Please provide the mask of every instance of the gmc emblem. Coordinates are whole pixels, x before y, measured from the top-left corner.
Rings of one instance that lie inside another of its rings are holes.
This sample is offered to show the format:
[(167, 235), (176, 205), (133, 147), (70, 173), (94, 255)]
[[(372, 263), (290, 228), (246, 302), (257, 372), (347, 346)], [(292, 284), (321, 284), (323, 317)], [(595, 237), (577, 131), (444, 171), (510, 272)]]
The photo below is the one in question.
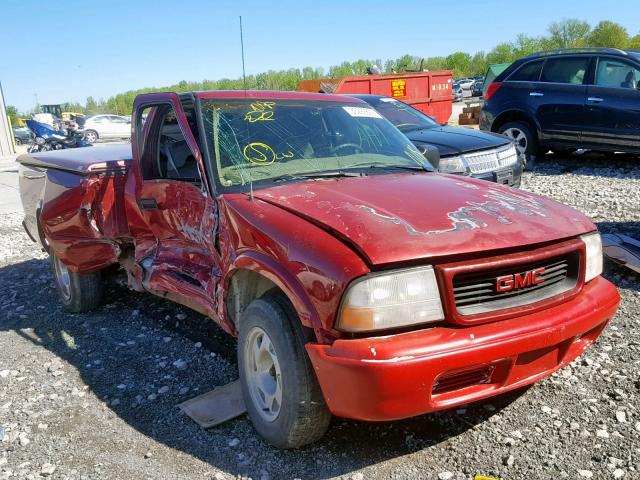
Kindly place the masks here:
[(545, 272), (545, 268), (540, 268), (532, 270), (523, 273), (519, 273), (511, 275), (507, 275), (496, 278), (496, 291), (500, 293), (511, 291), (526, 287), (543, 283), (545, 279), (540, 276)]

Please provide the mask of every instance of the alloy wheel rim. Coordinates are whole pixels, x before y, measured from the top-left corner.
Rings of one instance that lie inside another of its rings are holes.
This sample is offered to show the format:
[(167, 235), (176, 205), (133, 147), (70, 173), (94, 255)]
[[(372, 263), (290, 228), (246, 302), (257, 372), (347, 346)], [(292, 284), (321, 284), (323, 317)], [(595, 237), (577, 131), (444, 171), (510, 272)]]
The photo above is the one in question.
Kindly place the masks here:
[(61, 293), (65, 300), (70, 299), (71, 295), (70, 278), (70, 274), (68, 268), (56, 257), (54, 257), (54, 265), (57, 282), (59, 286)]
[(507, 128), (503, 133), (513, 140), (514, 140), (518, 153), (522, 154), (526, 153), (527, 145), (527, 140), (526, 136), (523, 131), (517, 128)]
[(86, 134), (86, 138), (90, 143), (94, 143), (96, 139), (96, 137), (94, 133), (90, 132)]
[(268, 334), (259, 327), (253, 327), (249, 333), (245, 345), (245, 370), (246, 380), (251, 399), (258, 413), (267, 421), (272, 422), (276, 420), (281, 410), (282, 398), (282, 382), (280, 364), (275, 349)]

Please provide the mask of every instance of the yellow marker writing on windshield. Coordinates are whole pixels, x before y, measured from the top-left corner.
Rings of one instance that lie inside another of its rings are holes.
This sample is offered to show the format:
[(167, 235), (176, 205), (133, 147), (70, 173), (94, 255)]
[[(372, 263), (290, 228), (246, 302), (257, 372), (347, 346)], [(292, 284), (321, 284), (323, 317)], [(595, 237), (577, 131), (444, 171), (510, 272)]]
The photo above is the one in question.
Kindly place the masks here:
[(250, 110), (246, 114), (244, 118), (248, 122), (252, 123), (260, 121), (269, 121), (273, 120), (274, 113), (273, 108), (276, 102), (255, 102), (250, 105)]
[(290, 151), (285, 153), (277, 154), (271, 146), (262, 142), (253, 142), (246, 145), (243, 150), (243, 155), (250, 163), (257, 164), (267, 165), (271, 164), (275, 161), (293, 157), (294, 153)]

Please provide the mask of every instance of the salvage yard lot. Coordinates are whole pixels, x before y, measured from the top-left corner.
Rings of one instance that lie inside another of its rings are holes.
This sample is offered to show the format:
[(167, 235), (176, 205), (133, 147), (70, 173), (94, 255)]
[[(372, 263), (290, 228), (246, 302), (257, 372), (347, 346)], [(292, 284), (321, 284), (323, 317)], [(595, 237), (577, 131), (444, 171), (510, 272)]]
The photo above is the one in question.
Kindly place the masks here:
[[(201, 316), (179, 306), (148, 295), (135, 294), (116, 284), (108, 289), (106, 305), (91, 314), (71, 315), (62, 311), (45, 256), (23, 233), (21, 212), (0, 213), (0, 478), (213, 478), (247, 476), (253, 478), (412, 478), (468, 479), (477, 474), (503, 478), (638, 478), (640, 474), (640, 279), (631, 272), (607, 263), (604, 275), (619, 287), (622, 297), (621, 308), (596, 345), (568, 367), (522, 392), (453, 410), (393, 423), (369, 424), (336, 419), (322, 441), (300, 450), (280, 451), (269, 446), (257, 436), (246, 416), (205, 432), (178, 410), (177, 403), (237, 378), (234, 341)], [(640, 160), (632, 157), (588, 155), (566, 159), (546, 158), (523, 177), (523, 188), (570, 204), (590, 216), (603, 232), (615, 231), (640, 238)], [(3, 173), (4, 195), (13, 196), (14, 167)], [(15, 202), (15, 198), (0, 198), (0, 205)]]

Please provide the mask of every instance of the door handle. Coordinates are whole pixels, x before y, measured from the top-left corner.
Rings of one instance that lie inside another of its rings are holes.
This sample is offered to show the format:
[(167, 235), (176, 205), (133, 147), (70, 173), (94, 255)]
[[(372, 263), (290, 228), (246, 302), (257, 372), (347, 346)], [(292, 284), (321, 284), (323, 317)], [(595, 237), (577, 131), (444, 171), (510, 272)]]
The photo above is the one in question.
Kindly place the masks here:
[(543, 93), (539, 92), (530, 92), (530, 94), (529, 95), (533, 97), (543, 97), (544, 95)]
[(597, 97), (589, 97), (588, 96), (587, 101), (592, 102), (599, 103), (603, 101), (603, 98)]
[(137, 202), (139, 206), (142, 210), (157, 210), (158, 206), (157, 201), (153, 198), (140, 198)]

